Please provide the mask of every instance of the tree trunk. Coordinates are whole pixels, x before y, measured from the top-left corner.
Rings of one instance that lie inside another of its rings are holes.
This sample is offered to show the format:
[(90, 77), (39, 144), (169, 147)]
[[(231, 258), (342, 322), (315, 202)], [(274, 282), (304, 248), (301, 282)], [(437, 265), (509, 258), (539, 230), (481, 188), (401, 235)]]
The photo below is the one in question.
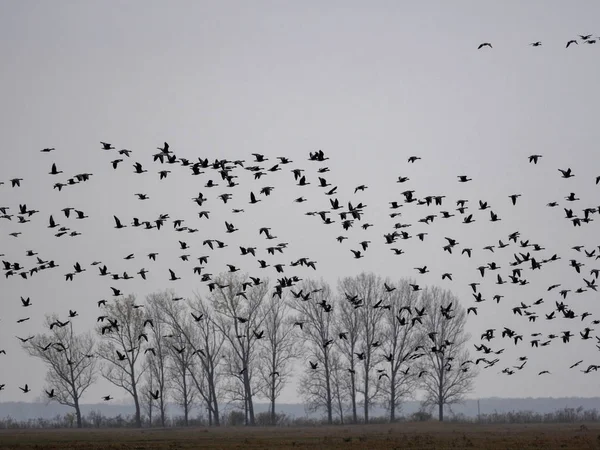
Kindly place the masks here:
[(141, 428), (142, 424), (141, 423), (141, 418), (140, 405), (137, 392), (137, 387), (134, 383), (132, 387), (135, 407), (135, 416), (136, 426), (137, 428)]
[(328, 419), (328, 424), (333, 424), (332, 403), (331, 382), (329, 369), (326, 358), (325, 370), (326, 380), (326, 403)]
[(189, 425), (189, 419), (188, 421), (189, 413), (189, 409), (188, 392), (186, 374), (184, 369), (183, 384), (183, 389), (184, 411), (184, 423), (186, 427)]
[(343, 406), (341, 399), (340, 389), (339, 386), (339, 382), (336, 382), (336, 396), (338, 404), (341, 425), (344, 425), (344, 421)]
[(248, 412), (248, 401), (247, 394), (244, 387), (244, 415), (245, 425), (247, 426), (249, 425)]
[(141, 420), (141, 415), (139, 402), (137, 397), (136, 395), (134, 399), (136, 411), (135, 416), (136, 426), (137, 428), (141, 428), (142, 427)]
[(76, 396), (74, 396), (74, 407), (76, 415), (77, 427), (78, 428), (82, 428), (82, 420), (80, 408), (79, 403), (79, 398)]
[(396, 395), (395, 384), (395, 376), (392, 372), (392, 376), (390, 380), (390, 422), (394, 422), (395, 420), (395, 407), (396, 409), (395, 402)]
[(438, 417), (440, 422), (444, 421), (443, 420), (443, 415), (444, 397), (443, 393), (444, 381), (444, 372), (445, 368), (444, 359), (442, 358), (441, 362), (440, 377), (440, 381), (438, 391), (438, 401), (439, 415)]
[(368, 397), (369, 381), (369, 375), (367, 371), (365, 370), (364, 397), (364, 414), (365, 424), (369, 424), (369, 401)]
[(220, 426), (220, 419), (218, 403), (216, 398), (213, 398), (213, 407), (214, 421), (214, 425), (216, 426)]
[(256, 425), (255, 424), (255, 418), (253, 406), (253, 402), (251, 389), (249, 379), (248, 381), (248, 388), (247, 392), (248, 392), (247, 398), (248, 402), (248, 408), (250, 424), (252, 426)]
[[(351, 372), (351, 397), (352, 405), (353, 419), (353, 423), (356, 424), (357, 422), (357, 414), (356, 395), (355, 374)], [(354, 368), (354, 365), (351, 367)]]
[(275, 395), (274, 382), (271, 394), (271, 417), (270, 419), (271, 425), (276, 425), (275, 412)]
[(212, 396), (212, 392), (210, 380), (210, 377), (208, 377), (208, 382), (209, 386), (207, 404), (207, 408), (208, 416), (209, 426), (213, 426), (213, 413)]
[[(75, 385), (76, 379), (72, 365), (70, 365), (70, 382), (71, 394), (73, 401), (75, 411), (76, 415), (77, 424), (77, 428), (82, 428), (82, 421), (80, 408), (79, 403), (79, 397), (77, 389)], [(72, 336), (72, 324), (70, 325), (71, 331)]]
[(212, 389), (209, 395), (210, 395), (209, 409), (212, 414), (211, 415), (211, 425), (219, 426), (220, 424), (220, 417), (219, 413), (218, 404), (214, 391), (214, 388), (210, 388)]
[[(218, 400), (216, 396), (216, 392), (214, 380), (214, 373), (211, 364), (211, 371), (207, 374), (208, 378), (209, 392), (209, 404), (208, 406), (210, 411), (212, 411), (212, 419), (214, 419), (214, 426), (220, 426), (220, 418), (219, 413)], [(211, 419), (210, 426), (213, 422)]]
[(255, 420), (250, 382), (247, 369), (243, 375), (244, 395), (245, 399), (246, 413), (247, 421), (246, 425), (255, 426)]
[(161, 425), (164, 429), (165, 426), (166, 418), (166, 411), (164, 398), (162, 389), (161, 391), (160, 396), (160, 407), (161, 421)]

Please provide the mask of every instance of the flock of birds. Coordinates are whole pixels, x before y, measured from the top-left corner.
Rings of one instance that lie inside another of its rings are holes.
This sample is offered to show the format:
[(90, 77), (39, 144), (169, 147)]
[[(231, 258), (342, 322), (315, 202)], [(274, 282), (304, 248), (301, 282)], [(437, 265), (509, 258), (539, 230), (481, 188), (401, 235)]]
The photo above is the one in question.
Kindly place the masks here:
[[(583, 35), (578, 35), (579, 41), (576, 39), (570, 39), (566, 42), (565, 49), (572, 45), (578, 45), (580, 40), (584, 44), (591, 45), (597, 43), (600, 39), (600, 37), (595, 37), (591, 34), (587, 34)], [(487, 42), (482, 42), (478, 47), (479, 50), (485, 47), (493, 48), (491, 43)], [(536, 41), (529, 44), (529, 45), (534, 47), (538, 47), (542, 46), (542, 41)]]
[[(590, 340), (600, 349), (600, 338), (592, 333), (600, 321), (587, 311), (573, 309), (566, 303), (571, 296), (597, 290), (598, 268), (589, 268), (582, 260), (593, 262), (600, 259), (600, 247), (573, 246), (574, 257), (569, 258), (568, 268), (581, 276), (581, 285), (569, 288), (557, 283), (545, 287), (548, 296), (556, 297), (510, 305), (510, 309), (529, 324), (541, 320), (566, 320), (580, 329), (569, 328), (558, 334), (524, 333), (505, 327), (500, 330), (491, 327), (483, 333), (474, 348), (482, 356), (463, 363), (457, 370), (467, 371), (470, 364), (488, 368), (497, 366), (506, 347), (493, 348), (491, 341), (508, 340), (514, 345), (525, 342), (531, 348), (548, 346), (557, 341), (567, 344), (573, 339)], [(200, 158), (196, 161), (177, 156), (167, 142), (152, 155), (153, 163), (159, 167), (151, 170), (132, 158), (133, 150), (117, 149), (110, 143), (102, 142), (98, 151), (106, 153), (106, 162), (116, 171), (130, 171), (132, 177), (153, 176), (162, 181), (177, 170), (193, 177), (203, 176), (205, 193), (224, 186), (227, 191), (213, 195), (198, 194), (188, 200), (196, 207), (197, 224), (210, 219), (212, 213), (206, 205), (227, 205), (234, 195), (233, 188), (239, 185), (237, 171), (247, 170), (256, 183), (271, 177), (294, 163), (289, 157), (279, 156), (274, 160), (255, 152), (251, 161), (218, 159), (214, 161)], [(488, 301), (506, 304), (501, 293), (487, 299), (478, 287), (485, 281), (500, 286), (506, 284), (524, 286), (530, 283), (527, 275), (559, 262), (563, 258), (515, 231), (480, 249), (474, 249), (460, 244), (456, 238), (445, 236), (445, 245), (439, 250), (465, 258), (504, 251), (513, 252), (509, 269), (494, 261), (482, 262), (472, 276), (477, 278), (468, 284), (472, 290), (473, 304), (464, 304), (470, 317), (477, 316), (481, 303)], [(341, 246), (346, 241), (353, 242), (347, 250), (354, 259), (364, 258), (372, 243), (370, 239), (349, 237), (351, 232), (365, 233), (369, 228), (382, 229), (365, 220), (367, 205), (354, 199), (340, 200), (337, 186), (328, 181), (328, 157), (320, 150), (309, 153), (308, 162), (317, 168), (312, 172), (300, 167), (289, 168), (290, 178), (300, 190), (309, 185), (317, 185), (327, 199), (327, 208), (304, 212), (324, 225), (336, 225), (339, 231), (333, 237)], [(378, 239), (397, 256), (406, 254), (398, 243), (409, 240), (424, 241), (429, 232), (421, 231), (411, 234), (407, 228), (413, 226), (425, 229), (435, 221), (452, 220), (467, 225), (480, 221), (499, 222), (501, 218), (486, 201), (465, 199), (447, 200), (445, 195), (418, 195), (414, 188), (401, 191), (402, 199), (388, 202), (389, 217), (393, 219), (403, 216), (399, 209), (411, 206), (428, 210), (416, 223), (397, 222), (386, 232), (380, 233)], [(0, 254), (5, 279), (20, 278), (34, 282), (36, 275), (44, 271), (57, 271), (67, 282), (87, 272), (108, 280), (107, 292), (115, 299), (126, 294), (119, 282), (139, 277), (145, 281), (152, 271), (142, 267), (134, 274), (112, 268), (100, 261), (67, 263), (68, 268), (32, 250), (24, 249), (22, 256)], [(154, 217), (113, 217), (115, 229), (136, 228), (155, 231), (174, 230), (178, 236), (173, 245), (181, 254), (179, 260), (190, 263), (189, 273), (208, 286), (210, 291), (229, 287), (219, 283), (207, 269), (210, 258), (220, 260), (211, 253), (229, 246), (224, 240), (202, 236), (201, 245), (209, 254), (192, 256), (193, 235), (200, 232), (200, 226), (164, 213)], [(317, 270), (317, 261), (306, 256), (287, 263), (267, 260), (284, 254), (288, 246), (271, 227), (260, 226), (256, 234), (266, 241), (266, 246), (239, 246), (239, 254), (245, 258), (254, 258), (254, 271), (271, 268), (278, 278), (271, 295), (283, 298), (284, 290), (292, 288), (303, 280), (297, 275), (288, 275), (288, 271), (300, 267)], [(80, 232), (72, 228), (78, 221), (91, 220), (86, 212), (69, 206), (43, 217), (41, 212), (25, 204), (0, 206), (0, 219), (15, 228), (40, 218), (56, 238), (80, 236)], [(548, 208), (563, 209), (566, 219), (575, 227), (588, 226), (600, 212), (600, 205), (575, 208), (581, 201), (573, 191), (562, 202), (554, 201), (547, 204)], [(52, 187), (60, 193), (91, 181), (94, 174), (86, 172), (67, 177), (55, 162), (48, 160), (48, 176), (57, 178)], [(246, 191), (247, 209), (268, 199), (276, 186), (267, 185)], [(231, 216), (223, 223), (223, 232), (228, 235), (239, 232), (245, 208), (230, 208)], [(424, 308), (403, 308), (396, 317), (402, 325), (411, 326), (429, 312)], [(514, 364), (502, 369), (501, 374), (512, 375), (525, 368), (528, 356), (521, 356)], [(254, 272), (237, 295), (245, 297), (244, 291), (264, 281)], [(67, 318), (51, 323), (50, 328), (66, 326), (79, 315), (77, 311), (70, 309)], [(430, 333), (433, 347), (422, 351), (442, 352), (451, 343), (437, 342), (435, 333)], [(102, 313), (98, 320), (106, 320), (101, 333), (109, 333), (120, 325)], [(164, 275), (164, 282), (175, 282), (183, 278), (172, 267)], [(5, 187), (19, 188), (30, 180), (16, 177), (8, 180)], [(348, 291), (345, 298), (357, 308), (365, 300)], [(567, 179), (577, 176), (570, 168), (558, 168), (557, 176)], [(441, 306), (442, 316), (451, 321), (455, 304)], [(224, 264), (219, 272), (237, 273), (241, 268), (233, 264)], [(36, 301), (21, 296), (19, 307), (29, 310)], [(522, 194), (507, 194), (507, 204), (517, 206)], [(135, 191), (131, 196), (142, 202), (151, 200), (149, 194)], [(532, 154), (527, 161), (535, 167), (544, 159), (542, 155)], [(149, 252), (144, 257), (150, 265), (160, 257), (160, 252)], [(596, 372), (600, 365), (591, 364), (581, 367), (584, 373)], [(291, 292), (306, 301), (311, 300), (312, 292)], [(414, 268), (417, 276), (430, 273), (427, 265)], [(402, 187), (410, 183), (409, 176), (398, 176), (397, 183)], [(359, 195), (369, 187), (361, 183), (354, 188), (353, 195)], [(12, 231), (3, 237), (22, 239), (23, 231)], [(318, 304), (328, 313), (335, 306), (325, 300)], [(441, 280), (455, 281), (450, 271), (439, 274)], [(468, 175), (457, 175), (458, 184), (473, 181)], [(407, 164), (421, 164), (421, 156), (410, 156)], [(124, 261), (139, 260), (133, 252), (121, 257)], [(294, 198), (293, 203), (302, 204), (308, 201), (303, 195)], [(583, 364), (582, 359), (568, 365), (571, 370)], [(413, 281), (410, 286), (414, 293), (423, 289)], [(55, 148), (45, 148), (40, 151), (47, 154), (55, 153)], [(97, 300), (98, 308), (105, 307), (107, 299)], [(396, 287), (385, 283), (385, 292), (392, 292)], [(26, 384), (19, 387), (25, 394), (32, 389)], [(34, 337), (17, 336), (23, 344)], [(16, 320), (20, 324), (31, 320), (29, 316)], [(50, 344), (44, 351), (61, 350)], [(317, 370), (319, 365), (310, 361), (310, 369)], [(542, 370), (539, 375), (549, 374), (550, 370)], [(594, 181), (598, 186), (600, 179), (598, 175)], [(582, 36), (590, 44), (590, 36)], [(46, 395), (55, 396), (52, 389)], [(220, 178), (214, 182), (210, 175)], [(379, 302), (375, 307), (386, 307)]]

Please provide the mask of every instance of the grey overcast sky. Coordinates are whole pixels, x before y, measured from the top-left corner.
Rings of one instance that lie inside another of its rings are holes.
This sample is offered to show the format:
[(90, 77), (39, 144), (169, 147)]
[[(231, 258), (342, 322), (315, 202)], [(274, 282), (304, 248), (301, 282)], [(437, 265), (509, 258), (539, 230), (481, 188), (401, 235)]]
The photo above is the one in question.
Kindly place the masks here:
[[(210, 254), (210, 271), (216, 274), (232, 262), (251, 274), (257, 271), (253, 260), (240, 259), (238, 245), (267, 247), (257, 228), (271, 225), (273, 234), (290, 244), (285, 254), (271, 259), (286, 263), (304, 255), (317, 261), (318, 272), (300, 268), (299, 277), (321, 276), (335, 285), (337, 278), (370, 270), (393, 279), (412, 276), (422, 285), (435, 284), (451, 289), (467, 307), (474, 303), (468, 283), (478, 281), (487, 302), (479, 304), (479, 316), (468, 318), (474, 344), (485, 329), (510, 327), (526, 337), (517, 347), (507, 340), (492, 341), (494, 348), (507, 347), (498, 366), (481, 372), (472, 396), (599, 396), (597, 375), (578, 372), (589, 364), (600, 364), (596, 340), (582, 341), (578, 332), (600, 315), (597, 292), (569, 293), (566, 302), (577, 313), (592, 312), (591, 319), (543, 321), (560, 298), (557, 290), (546, 292), (551, 283), (575, 291), (600, 263), (570, 249), (577, 244), (598, 252), (598, 219), (575, 229), (562, 209), (571, 206), (581, 217), (583, 208), (600, 206), (600, 187), (593, 184), (600, 173), (597, 76), (600, 65), (600, 44), (564, 45), (581, 34), (599, 33), (600, 2), (592, 1), (524, 0), (488, 1), (286, 1), (0, 1), (0, 121), (1, 125), (0, 204), (16, 214), (20, 203), (40, 211), (27, 225), (0, 219), (0, 251), (6, 260), (29, 264), (24, 251), (31, 249), (61, 265), (27, 280), (1, 277), (0, 334), (0, 382), (8, 386), (0, 395), (2, 401), (28, 399), (16, 388), (27, 381), (37, 396), (45, 383), (43, 365), (25, 355), (16, 340), (38, 331), (46, 313), (78, 310), (77, 331), (93, 328), (97, 313), (96, 300), (110, 297), (109, 284), (88, 264), (97, 259), (120, 273), (149, 269), (149, 280), (119, 281), (119, 287), (141, 299), (150, 292), (171, 287), (184, 297), (204, 288), (192, 274), (192, 264), (180, 261), (175, 231), (114, 230), (113, 213), (130, 225), (132, 217), (151, 221), (164, 212), (201, 231), (185, 237), (193, 257)], [(273, 164), (277, 156), (288, 156), (295, 162), (257, 181), (241, 169), (233, 200), (225, 206), (216, 196), (226, 191), (217, 172), (191, 178), (185, 168), (153, 164), (150, 157), (165, 140), (179, 157), (243, 159), (250, 163), (253, 152), (264, 153)], [(523, 276), (531, 282), (528, 286), (496, 285), (493, 271), (482, 280), (475, 267), (496, 260), (505, 279), (516, 245), (492, 253), (482, 249), (518, 230), (522, 239), (545, 246), (540, 260), (556, 253), (563, 259)], [(316, 171), (322, 164), (307, 161), (308, 153), (322, 148), (328, 158), (326, 180), (339, 187), (339, 200), (366, 203), (364, 220), (375, 226), (343, 233), (338, 223), (326, 225), (304, 212), (330, 208), (319, 186)], [(401, 218), (388, 218), (390, 200), (402, 201), (404, 189), (414, 189), (416, 197), (446, 195), (443, 207), (403, 206)], [(413, 223), (409, 233), (428, 232), (423, 243), (414, 238), (397, 243), (407, 254), (395, 257), (382, 238), (396, 222)], [(564, 329), (577, 334), (568, 345), (556, 339), (546, 348), (530, 349), (528, 333), (559, 334)], [(101, 150), (99, 140), (134, 151), (115, 171), (108, 162), (117, 156)], [(530, 304), (543, 297), (535, 324), (511, 312), (521, 301)], [(61, 224), (81, 232), (83, 236), (55, 238), (46, 225), (50, 214)], [(94, 173), (90, 181), (58, 191), (52, 185), (81, 172)], [(460, 241), (458, 248), (473, 247), (473, 258), (441, 251), (447, 235)], [(108, 392), (120, 399), (122, 393), (100, 381), (84, 398), (93, 403)], [(190, 200), (201, 191), (209, 199), (210, 221), (197, 219), (198, 207)], [(256, 205), (248, 205), (248, 191), (274, 185), (273, 194)], [(466, 198), (477, 222), (465, 226), (454, 202)], [(528, 369), (509, 377), (498, 372), (528, 354)], [(350, 252), (363, 238), (373, 241), (364, 259), (354, 260)], [(416, 220), (447, 209), (457, 216), (426, 225)], [(297, 187), (289, 168), (305, 168), (310, 187)], [(66, 219), (60, 209), (69, 206), (85, 211), (90, 220)], [(212, 252), (200, 243), (208, 237), (227, 241), (229, 248)], [(488, 211), (477, 211), (477, 200), (487, 200), (502, 221), (490, 223)], [(78, 261), (88, 270), (68, 283), (63, 278)], [(567, 264), (572, 257), (585, 263), (580, 276)], [(139, 160), (150, 173), (134, 176), (131, 164)], [(231, 220), (241, 231), (226, 236), (223, 220)], [(294, 384), (280, 400), (298, 401)], [(557, 169), (572, 167), (574, 178), (562, 179)], [(175, 284), (168, 281), (168, 267), (184, 279)], [(21, 308), (19, 296), (32, 297), (32, 308)], [(23, 177), (21, 188), (10, 188), (9, 178)], [(152, 250), (161, 253), (155, 264), (143, 256)], [(527, 163), (528, 154), (543, 154), (537, 165)], [(432, 273), (419, 276), (413, 267), (427, 265)], [(157, 180), (161, 168), (173, 170), (166, 180)], [(564, 198), (574, 191), (581, 200), (569, 204)], [(64, 174), (48, 176), (53, 161)], [(440, 280), (443, 272), (453, 272), (454, 282)], [(341, 233), (352, 237), (341, 245), (334, 240)], [(133, 196), (140, 191), (151, 198), (143, 203)], [(230, 205), (246, 209), (244, 214), (232, 215)], [(457, 183), (457, 174), (472, 177), (469, 183)], [(221, 185), (215, 188), (203, 188), (209, 178)], [(512, 207), (508, 194), (523, 194)], [(301, 195), (310, 201), (301, 205), (291, 201)], [(400, 174), (411, 179), (402, 185), (395, 183)], [(581, 358), (586, 364), (574, 369), (567, 368)], [(481, 42), (492, 42), (493, 48), (476, 49)], [(493, 294), (505, 295), (499, 306), (492, 299)], [(55, 153), (39, 153), (43, 147), (56, 147)], [(18, 325), (15, 320), (30, 315), (32, 320)], [(537, 377), (540, 370), (551, 370), (551, 376)], [(122, 260), (129, 252), (137, 255), (133, 261)], [(410, 155), (423, 159), (408, 165)], [(551, 201), (560, 202), (557, 208), (545, 207)], [(369, 189), (354, 194), (361, 183)], [(527, 45), (542, 40), (540, 48)]]

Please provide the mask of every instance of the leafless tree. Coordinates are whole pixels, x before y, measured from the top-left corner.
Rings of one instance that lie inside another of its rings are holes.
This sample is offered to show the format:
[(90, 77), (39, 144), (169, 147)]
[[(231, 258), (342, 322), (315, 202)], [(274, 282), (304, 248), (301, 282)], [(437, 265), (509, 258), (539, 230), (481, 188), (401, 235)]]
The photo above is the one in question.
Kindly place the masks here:
[(361, 339), (360, 334), (360, 327), (358, 310), (360, 306), (357, 295), (352, 295), (344, 291), (343, 286), (339, 286), (338, 298), (336, 304), (335, 325), (337, 337), (336, 342), (341, 358), (346, 365), (347, 375), (339, 375), (346, 381), (343, 385), (351, 404), (352, 420), (353, 424), (358, 422), (357, 407), (357, 399), (356, 376), (358, 346)]
[(325, 281), (306, 280), (300, 286), (300, 291), (290, 299), (290, 307), (295, 311), (294, 322), (303, 323), (299, 338), (305, 343), (304, 353), (308, 356), (308, 361), (304, 362), (305, 371), (300, 377), (298, 391), (304, 402), (308, 411), (316, 411), (321, 410), (326, 413), (328, 423), (332, 424), (334, 407), (334, 383), (333, 372), (335, 367), (332, 360), (335, 346), (331, 345), (334, 341), (334, 321), (333, 300), (330, 287)]
[(348, 401), (350, 397), (350, 390), (347, 388), (351, 373), (343, 367), (343, 359), (339, 351), (330, 352), (331, 370), (330, 370), (332, 382), (333, 410), (339, 417), (341, 425), (345, 423), (345, 417), (347, 410)]
[(386, 299), (383, 282), (381, 278), (372, 273), (363, 273), (354, 277), (346, 277), (339, 282), (340, 291), (351, 296), (357, 296), (358, 308), (358, 326), (360, 337), (358, 354), (360, 379), (356, 389), (363, 395), (363, 406), (365, 423), (369, 423), (369, 414), (373, 401), (378, 397), (381, 383), (381, 378), (375, 373), (375, 367), (383, 359), (378, 349), (382, 344), (382, 339), (381, 319), (388, 304), (384, 303)]
[(32, 339), (23, 344), (23, 348), (31, 355), (43, 361), (48, 369), (46, 376), (46, 380), (48, 384), (46, 391), (53, 395), (49, 399), (74, 409), (78, 428), (82, 428), (82, 420), (80, 408), (80, 400), (85, 391), (96, 381), (95, 370), (96, 360), (93, 354), (95, 343), (91, 333), (75, 334), (72, 322), (60, 322), (57, 315), (46, 316), (46, 324), (50, 329), (50, 333), (38, 334)]
[(410, 285), (408, 280), (401, 280), (394, 285), (386, 281), (386, 293), (384, 297), (384, 303), (391, 306), (385, 312), (382, 318), (383, 342), (381, 347), (388, 370), (385, 375), (381, 374), (383, 398), (383, 403), (389, 413), (390, 422), (395, 421), (397, 413), (405, 399), (412, 397), (418, 384), (419, 374), (414, 361), (420, 355), (414, 350), (424, 342), (421, 323), (415, 318), (419, 317), (415, 310), (423, 307), (419, 298), (418, 292), (414, 292)]
[(266, 300), (264, 327), (259, 333), (261, 345), (259, 356), (260, 363), (258, 367), (258, 374), (261, 381), (260, 386), (260, 391), (270, 402), (270, 424), (275, 425), (276, 420), (275, 404), (278, 397), (288, 381), (292, 372), (292, 362), (299, 356), (299, 344), (293, 329), (293, 321), (287, 313), (289, 308), (285, 300), (277, 297), (272, 297)]
[[(170, 350), (170, 361), (168, 373), (171, 380), (173, 399), (177, 405), (183, 409), (185, 426), (189, 426), (189, 415), (193, 405), (195, 398), (193, 387), (193, 382), (191, 378), (193, 369), (196, 359), (193, 348), (189, 346), (186, 338), (183, 334), (179, 333), (173, 338)], [(183, 325), (190, 329), (189, 318), (184, 318), (188, 323)]]
[[(213, 312), (210, 305), (202, 298), (200, 294), (196, 292), (195, 299), (187, 302), (187, 308), (183, 309), (177, 306), (172, 302), (166, 305), (165, 313), (173, 330), (184, 338), (187, 346), (192, 350), (192, 356), (198, 359), (199, 364), (193, 364), (190, 368), (191, 381), (207, 406), (208, 412), (209, 425), (220, 426), (219, 402), (221, 398), (219, 390), (219, 374), (225, 341), (214, 321)], [(183, 315), (189, 315), (194, 322), (184, 320)]]
[(152, 393), (158, 392), (158, 398), (154, 401), (158, 403), (158, 409), (160, 413), (161, 426), (166, 427), (167, 409), (167, 404), (169, 396), (170, 387), (169, 378), (167, 372), (170, 361), (170, 349), (173, 344), (173, 332), (167, 320), (164, 312), (168, 304), (173, 303), (172, 299), (176, 296), (175, 292), (171, 290), (149, 294), (146, 299), (147, 304), (146, 319), (151, 319), (150, 331), (145, 333), (143, 338), (148, 342), (149, 348), (145, 350), (146, 358), (148, 369), (153, 372), (154, 388)]
[[(428, 287), (421, 294), (423, 304), (427, 305), (427, 314), (423, 319), (424, 331), (426, 335), (425, 356), (420, 359), (420, 371), (424, 371), (421, 380), (420, 386), (425, 392), (424, 406), (438, 405), (439, 420), (443, 422), (444, 414), (444, 406), (464, 402), (464, 396), (472, 390), (474, 380), (477, 374), (477, 368), (468, 365), (469, 355), (466, 345), (470, 338), (469, 334), (465, 332), (465, 327), (467, 318), (466, 311), (460, 304), (458, 299), (450, 291), (441, 289), (437, 287)], [(426, 348), (431, 345), (430, 349)]]
[(105, 310), (107, 325), (101, 324), (97, 326), (97, 333), (101, 339), (98, 348), (97, 354), (103, 362), (102, 376), (112, 384), (123, 389), (132, 396), (135, 407), (135, 422), (137, 427), (141, 427), (141, 417), (139, 387), (140, 380), (146, 368), (139, 357), (142, 353), (140, 342), (140, 337), (144, 332), (145, 317), (142, 308), (135, 304), (135, 296), (131, 295), (127, 297), (118, 297), (113, 302), (106, 305)]
[(268, 281), (263, 280), (260, 284), (256, 285), (245, 276), (239, 276), (235, 273), (228, 273), (215, 278), (215, 288), (209, 297), (216, 313), (214, 322), (217, 328), (230, 345), (225, 355), (228, 359), (229, 374), (231, 379), (239, 379), (244, 391), (244, 407), (248, 425), (255, 425), (255, 420), (253, 400), (254, 394), (253, 374), (258, 358), (255, 358), (257, 347), (257, 337), (261, 331), (265, 316), (262, 307), (269, 291)]

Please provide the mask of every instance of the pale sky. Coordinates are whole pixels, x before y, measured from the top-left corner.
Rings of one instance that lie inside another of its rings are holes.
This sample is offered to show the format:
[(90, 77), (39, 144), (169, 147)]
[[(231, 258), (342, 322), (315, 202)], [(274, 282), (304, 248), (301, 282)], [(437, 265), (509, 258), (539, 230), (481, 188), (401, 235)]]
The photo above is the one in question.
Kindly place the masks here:
[[(272, 242), (258, 236), (258, 227), (267, 226), (290, 248), (273, 260), (287, 264), (303, 255), (317, 261), (318, 273), (304, 267), (297, 272), (300, 277), (322, 276), (335, 286), (337, 278), (370, 270), (390, 278), (413, 277), (422, 285), (435, 284), (452, 290), (466, 306), (474, 305), (469, 282), (481, 282), (485, 301), (467, 326), (477, 344), (484, 329), (510, 327), (526, 337), (517, 347), (507, 339), (492, 341), (494, 349), (507, 347), (498, 366), (481, 372), (471, 397), (598, 396), (597, 377), (578, 370), (600, 362), (595, 339), (581, 340), (579, 332), (600, 314), (597, 292), (573, 293), (600, 263), (570, 248), (578, 244), (598, 253), (598, 219), (575, 229), (565, 217), (563, 205), (582, 217), (584, 207), (599, 207), (600, 154), (596, 148), (600, 133), (596, 116), (600, 92), (596, 86), (600, 46), (580, 43), (565, 49), (566, 41), (594, 31), (600, 11), (598, 1), (526, 1), (320, 2), (230, 1), (5, 1), (0, 2), (0, 99), (2, 131), (0, 204), (16, 214), (20, 203), (41, 211), (27, 225), (0, 219), (0, 252), (5, 260), (29, 263), (24, 251), (32, 249), (45, 259), (54, 259), (61, 267), (27, 279), (1, 277), (0, 338), (0, 384), (7, 384), (0, 400), (28, 400), (16, 387), (27, 381), (36, 397), (44, 386), (44, 367), (23, 353), (15, 336), (25, 337), (38, 331), (46, 313), (78, 310), (77, 330), (92, 329), (98, 312), (95, 301), (110, 297), (110, 283), (99, 277), (91, 262), (99, 259), (111, 270), (133, 274), (145, 266), (149, 280), (119, 281), (117, 286), (141, 299), (153, 291), (173, 287), (182, 297), (207, 288), (192, 275), (193, 263), (179, 261), (178, 237), (190, 243), (192, 257), (210, 254), (209, 271), (217, 275), (230, 262), (253, 274), (258, 268), (239, 256), (239, 245), (265, 247)], [(255, 182), (247, 171), (239, 171), (233, 200), (225, 205), (216, 197), (227, 190), (216, 172), (192, 178), (183, 167), (152, 164), (151, 156), (165, 140), (180, 158), (243, 159), (250, 164), (253, 151), (268, 156), (267, 168), (281, 155), (295, 162)], [(482, 280), (475, 267), (495, 260), (506, 280), (515, 245), (492, 253), (482, 249), (518, 230), (522, 238), (547, 249), (531, 253), (540, 260), (556, 253), (563, 258), (534, 272), (525, 270), (528, 286), (496, 285), (493, 271)], [(305, 211), (329, 209), (328, 199), (319, 188), (316, 169), (326, 165), (332, 170), (323, 176), (338, 188), (340, 202), (366, 203), (364, 222), (375, 224), (365, 232), (357, 226), (345, 234), (338, 223), (326, 226)], [(113, 214), (129, 225), (133, 217), (153, 221), (161, 212), (201, 231), (185, 237), (171, 230), (114, 229)], [(402, 201), (404, 189), (415, 189), (415, 196), (445, 195), (443, 207), (405, 205), (402, 218), (389, 219), (388, 201)], [(413, 239), (397, 243), (407, 254), (395, 257), (383, 239), (397, 221), (414, 224), (409, 233), (428, 232), (424, 242)], [(557, 289), (547, 293), (547, 286), (559, 283), (571, 290), (565, 302), (577, 313), (592, 312), (591, 318), (542, 320), (560, 298)], [(568, 345), (556, 339), (546, 348), (530, 349), (528, 333), (559, 334), (564, 329), (577, 334)], [(109, 164), (118, 155), (101, 150), (100, 140), (134, 151), (115, 171)], [(543, 297), (535, 324), (510, 311), (522, 301), (528, 305)], [(83, 236), (55, 238), (47, 226), (50, 213), (60, 223), (80, 232)], [(446, 235), (473, 249), (473, 258), (441, 251)], [(84, 402), (93, 403), (108, 392), (118, 398), (124, 395), (103, 381), (89, 390)], [(52, 186), (82, 171), (93, 173), (90, 181), (58, 191)], [(466, 198), (476, 223), (464, 225), (454, 202)], [(262, 186), (275, 186), (273, 193), (257, 205), (248, 205), (250, 189), (257, 194)], [(498, 372), (529, 355), (528, 368), (509, 377)], [(354, 260), (350, 252), (363, 238), (373, 242), (364, 259)], [(442, 209), (458, 215), (426, 225), (417, 220)], [(208, 237), (227, 241), (229, 248), (212, 252), (200, 243)], [(91, 219), (66, 219), (60, 209), (68, 206), (83, 210)], [(295, 186), (291, 168), (305, 168), (309, 187)], [(489, 211), (476, 211), (478, 199), (487, 201), (502, 221), (489, 223)], [(79, 261), (88, 271), (67, 283), (63, 277)], [(324, 164), (307, 161), (309, 152), (322, 149), (330, 159)], [(201, 191), (210, 200), (201, 209), (190, 200)], [(292, 384), (279, 401), (299, 401)], [(150, 173), (135, 176), (131, 165), (139, 160)], [(223, 221), (232, 221), (241, 231), (227, 236)], [(568, 264), (573, 258), (585, 263), (579, 276)], [(174, 284), (168, 281), (168, 267), (184, 279)], [(557, 169), (572, 168), (575, 178), (563, 179)], [(9, 178), (23, 177), (21, 188), (10, 188)], [(21, 308), (20, 296), (31, 297), (33, 307)], [(530, 154), (544, 155), (536, 166), (527, 162)], [(211, 220), (197, 218), (200, 209), (211, 210)], [(155, 264), (143, 255), (152, 251), (161, 253)], [(419, 276), (414, 268), (425, 264), (432, 272)], [(158, 170), (172, 169), (166, 180), (158, 181)], [(229, 205), (246, 209), (243, 215), (231, 215)], [(145, 192), (151, 199), (142, 203), (133, 194)], [(352, 236), (341, 245), (334, 240), (339, 234)], [(473, 181), (458, 184), (457, 175), (468, 175)], [(64, 174), (48, 175), (53, 162)], [(452, 272), (454, 281), (441, 280), (442, 272)], [(507, 195), (522, 193), (514, 207)], [(499, 306), (491, 300), (494, 294), (505, 295)], [(291, 201), (302, 195), (310, 201), (300, 205)], [(410, 155), (423, 157), (413, 165), (406, 162)], [(494, 48), (476, 49), (481, 42), (490, 42)], [(582, 200), (565, 202), (571, 191)], [(205, 189), (208, 178), (221, 185)], [(44, 147), (56, 147), (53, 153), (39, 153)], [(567, 368), (582, 358), (582, 367)], [(17, 325), (16, 320), (28, 316), (32, 319)], [(397, 176), (411, 179), (400, 186)], [(361, 183), (369, 189), (354, 194)], [(545, 369), (552, 375), (537, 377)]]

